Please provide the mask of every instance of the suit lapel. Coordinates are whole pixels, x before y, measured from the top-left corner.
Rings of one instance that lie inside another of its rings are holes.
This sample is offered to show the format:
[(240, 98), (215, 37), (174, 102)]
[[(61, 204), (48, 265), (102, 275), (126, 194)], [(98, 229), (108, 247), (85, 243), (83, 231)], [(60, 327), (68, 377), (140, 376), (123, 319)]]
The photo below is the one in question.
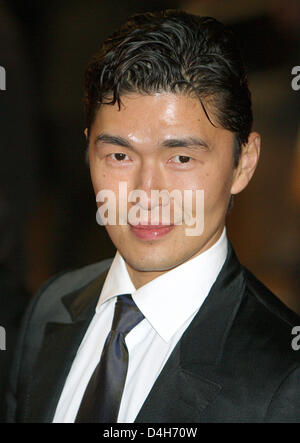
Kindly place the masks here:
[(205, 301), (173, 351), (136, 418), (136, 422), (201, 422), (201, 415), (208, 405), (217, 398), (222, 389), (218, 379), (216, 381), (215, 369), (221, 359), (226, 339), (236, 315), (243, 297), (245, 286), (243, 270), (229, 242), (227, 258), (218, 277)]
[(163, 369), (141, 409), (135, 421), (137, 423), (169, 423), (173, 422), (182, 423), (188, 423), (199, 422), (201, 414), (219, 393), (222, 388), (219, 384), (200, 375), (195, 367), (182, 367), (180, 361), (181, 356), (180, 347), (178, 343)]
[(107, 271), (87, 286), (81, 290), (68, 294), (61, 299), (62, 304), (60, 309), (67, 309), (70, 315), (70, 321), (63, 323), (54, 321), (46, 325), (43, 339), (29, 386), (29, 393), (27, 397), (24, 420), (27, 422), (51, 422), (54, 416), (55, 410), (64, 385), (77, 351), (94, 314), (97, 302), (105, 279), (108, 271)]

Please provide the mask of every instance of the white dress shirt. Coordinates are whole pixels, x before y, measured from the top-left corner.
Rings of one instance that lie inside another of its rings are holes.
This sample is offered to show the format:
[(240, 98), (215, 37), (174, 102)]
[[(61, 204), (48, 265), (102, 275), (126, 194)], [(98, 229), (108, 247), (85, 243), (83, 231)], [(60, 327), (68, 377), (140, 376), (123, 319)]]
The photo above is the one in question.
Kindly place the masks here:
[(136, 290), (129, 276), (125, 262), (121, 255), (117, 252), (110, 268), (101, 292), (94, 316), (88, 328), (71, 367), (58, 403), (53, 422), (60, 423), (67, 423), (74, 422), (83, 396), (88, 383), (99, 361), (106, 338), (111, 328), (117, 295), (129, 293), (145, 317), (139, 324), (128, 333), (125, 339), (129, 355), (128, 371), (119, 411), (118, 423), (133, 423), (149, 393), (175, 346), (205, 300), (225, 261), (227, 253), (227, 245), (226, 228), (215, 244), (203, 253), (158, 277)]

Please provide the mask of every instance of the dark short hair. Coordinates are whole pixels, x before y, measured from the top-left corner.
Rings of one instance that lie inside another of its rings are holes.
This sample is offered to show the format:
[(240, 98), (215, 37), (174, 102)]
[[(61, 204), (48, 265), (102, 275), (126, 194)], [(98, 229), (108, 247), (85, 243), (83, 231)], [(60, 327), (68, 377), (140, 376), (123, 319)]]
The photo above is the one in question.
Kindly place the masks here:
[(85, 73), (85, 95), (84, 100), (86, 116), (86, 127), (90, 130), (97, 110), (102, 104), (121, 105), (121, 95), (131, 93), (152, 94), (156, 92), (168, 92), (189, 94), (198, 97), (207, 117), (214, 126), (218, 125), (236, 134), (236, 144), (234, 152), (234, 162), (237, 166), (241, 150), (241, 146), (247, 142), (253, 120), (250, 93), (244, 64), (235, 37), (228, 27), (211, 17), (200, 17), (176, 10), (169, 10), (159, 12), (138, 14), (131, 16), (122, 27), (104, 42), (100, 51), (90, 62)]

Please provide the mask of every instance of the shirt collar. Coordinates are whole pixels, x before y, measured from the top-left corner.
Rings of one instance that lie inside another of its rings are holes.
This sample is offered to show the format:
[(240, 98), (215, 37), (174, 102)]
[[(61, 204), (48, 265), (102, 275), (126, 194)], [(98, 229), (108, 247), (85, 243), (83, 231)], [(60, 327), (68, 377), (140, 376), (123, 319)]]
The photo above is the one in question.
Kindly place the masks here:
[(200, 307), (204, 301), (217, 277), (226, 259), (228, 243), (225, 226), (222, 234), (215, 244), (207, 250), (195, 257), (158, 277), (136, 290), (130, 278), (124, 260), (118, 251), (115, 256), (107, 276), (96, 308), (96, 312), (100, 311), (102, 304), (108, 300), (121, 294), (130, 293), (135, 302), (148, 321), (164, 341), (168, 342), (178, 330)]

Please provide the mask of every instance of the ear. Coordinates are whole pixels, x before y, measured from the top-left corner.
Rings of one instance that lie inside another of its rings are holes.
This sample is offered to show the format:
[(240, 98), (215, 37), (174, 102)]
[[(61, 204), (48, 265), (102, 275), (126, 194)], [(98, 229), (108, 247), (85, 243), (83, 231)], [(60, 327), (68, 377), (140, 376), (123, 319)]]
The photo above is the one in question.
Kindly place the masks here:
[(88, 140), (88, 128), (85, 128), (84, 132), (87, 142)]
[(246, 188), (252, 177), (257, 166), (259, 158), (260, 153), (261, 139), (260, 134), (256, 132), (251, 132), (249, 136), (247, 144), (243, 145), (239, 161), (239, 163), (234, 172), (233, 180), (231, 190), (231, 194), (237, 194)]

